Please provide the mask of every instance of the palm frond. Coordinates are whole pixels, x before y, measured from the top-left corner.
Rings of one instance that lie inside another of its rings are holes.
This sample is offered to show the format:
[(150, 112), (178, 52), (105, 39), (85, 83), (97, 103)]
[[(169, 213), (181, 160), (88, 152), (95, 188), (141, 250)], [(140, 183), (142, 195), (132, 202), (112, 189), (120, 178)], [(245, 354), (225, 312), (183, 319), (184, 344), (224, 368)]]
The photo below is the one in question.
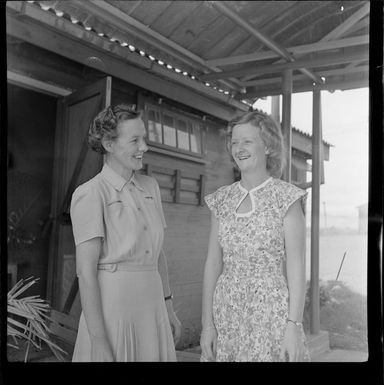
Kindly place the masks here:
[[(18, 339), (25, 340), (27, 345), (24, 361), (26, 362), (29, 354), (30, 344), (34, 345), (37, 349), (41, 349), (41, 343), (45, 342), (59, 361), (65, 361), (61, 353), (67, 354), (64, 350), (52, 341), (50, 337), (51, 331), (48, 326), (50, 309), (49, 304), (38, 296), (21, 297), (19, 296), (39, 280), (32, 277), (26, 280), (20, 280), (8, 293), (8, 306), (7, 329), (7, 335), (13, 338), (15, 344), (7, 343), (8, 347), (18, 348)], [(24, 323), (13, 318), (20, 317), (26, 319)]]
[(15, 306), (8, 306), (8, 313), (14, 315), (20, 316), (21, 317), (33, 319), (33, 315), (32, 315), (23, 309), (21, 309)]
[(11, 290), (8, 294), (8, 298), (10, 297), (14, 297), (14, 298), (19, 296), (30, 287), (34, 285), (39, 279), (40, 278), (36, 278), (30, 277), (29, 278), (25, 280), (21, 279)]

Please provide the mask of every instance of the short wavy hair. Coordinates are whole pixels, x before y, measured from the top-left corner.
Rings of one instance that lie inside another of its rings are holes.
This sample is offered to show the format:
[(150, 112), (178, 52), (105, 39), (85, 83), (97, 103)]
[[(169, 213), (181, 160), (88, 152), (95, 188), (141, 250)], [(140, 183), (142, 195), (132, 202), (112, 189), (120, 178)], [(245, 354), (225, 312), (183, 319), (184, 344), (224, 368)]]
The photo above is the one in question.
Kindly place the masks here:
[(93, 120), (90, 125), (87, 138), (88, 146), (93, 150), (101, 154), (105, 154), (107, 152), (102, 144), (102, 140), (105, 138), (110, 139), (114, 139), (118, 136), (117, 129), (119, 123), (123, 121), (136, 119), (142, 117), (142, 112), (137, 110), (135, 104), (127, 105), (129, 104), (121, 104), (107, 107), (98, 113)]
[(251, 123), (255, 127), (260, 127), (260, 136), (263, 141), (265, 146), (268, 150), (268, 154), (266, 156), (266, 168), (270, 175), (279, 178), (281, 177), (286, 161), (286, 149), (280, 125), (268, 114), (258, 111), (253, 111), (245, 113), (245, 114), (235, 118), (228, 123), (227, 129), (226, 142), (228, 150), (232, 158), (231, 144), (232, 134), (234, 126), (241, 124)]

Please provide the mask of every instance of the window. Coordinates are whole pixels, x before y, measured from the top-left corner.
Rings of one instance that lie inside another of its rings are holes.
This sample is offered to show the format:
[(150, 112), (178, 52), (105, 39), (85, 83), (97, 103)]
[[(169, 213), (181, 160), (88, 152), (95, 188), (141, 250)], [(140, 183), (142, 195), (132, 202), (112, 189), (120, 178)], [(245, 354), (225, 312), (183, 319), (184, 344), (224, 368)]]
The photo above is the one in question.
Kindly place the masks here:
[(202, 157), (203, 152), (202, 143), (202, 136), (203, 126), (201, 121), (184, 115), (180, 113), (166, 109), (162, 107), (145, 102), (144, 115), (144, 120), (146, 125), (148, 137), (148, 144), (199, 157)]
[(161, 143), (163, 142), (162, 135), (162, 129), (161, 125), (160, 116), (158, 112), (153, 110), (149, 110), (148, 113), (148, 122), (147, 126), (148, 134), (148, 139), (153, 142)]

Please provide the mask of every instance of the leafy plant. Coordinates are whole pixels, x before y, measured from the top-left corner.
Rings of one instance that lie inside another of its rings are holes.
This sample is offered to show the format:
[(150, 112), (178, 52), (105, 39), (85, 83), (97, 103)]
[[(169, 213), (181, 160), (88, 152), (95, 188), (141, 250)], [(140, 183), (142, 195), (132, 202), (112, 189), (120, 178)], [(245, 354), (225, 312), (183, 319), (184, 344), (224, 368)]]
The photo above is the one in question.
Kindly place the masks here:
[(7, 243), (10, 245), (32, 245), (36, 240), (35, 236), (26, 232), (20, 225), (26, 213), (19, 209), (11, 212), (8, 216), (8, 228)]
[[(24, 362), (27, 362), (29, 352), (31, 344), (41, 351), (42, 342), (45, 342), (59, 361), (65, 361), (61, 353), (67, 353), (53, 342), (50, 337), (51, 332), (47, 324), (50, 319), (49, 315), (50, 309), (49, 304), (38, 295), (25, 297), (21, 298), (21, 294), (37, 282), (38, 278), (31, 277), (25, 280), (21, 279), (8, 293), (7, 300), (8, 305), (7, 328), (7, 334), (8, 340), (14, 341), (12, 343), (8, 341), (7, 345), (12, 348), (19, 349), (19, 340), (25, 340), (27, 345), (24, 360)], [(19, 321), (20, 316), (23, 320)]]

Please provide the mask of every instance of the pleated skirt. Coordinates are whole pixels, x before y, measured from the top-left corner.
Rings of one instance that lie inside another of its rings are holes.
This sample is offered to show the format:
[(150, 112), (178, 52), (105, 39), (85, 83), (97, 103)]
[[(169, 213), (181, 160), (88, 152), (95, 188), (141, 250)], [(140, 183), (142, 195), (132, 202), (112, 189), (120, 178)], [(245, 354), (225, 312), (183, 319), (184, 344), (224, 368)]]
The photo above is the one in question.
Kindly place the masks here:
[[(102, 308), (108, 337), (111, 345), (116, 362), (159, 362), (176, 361), (176, 353), (167, 311), (165, 304), (161, 279), (158, 271), (125, 271), (119, 270), (112, 273), (107, 271), (98, 271), (98, 279), (100, 288)], [(77, 337), (72, 360), (74, 362), (91, 362), (91, 349), (90, 338), (83, 312), (80, 317)]]

